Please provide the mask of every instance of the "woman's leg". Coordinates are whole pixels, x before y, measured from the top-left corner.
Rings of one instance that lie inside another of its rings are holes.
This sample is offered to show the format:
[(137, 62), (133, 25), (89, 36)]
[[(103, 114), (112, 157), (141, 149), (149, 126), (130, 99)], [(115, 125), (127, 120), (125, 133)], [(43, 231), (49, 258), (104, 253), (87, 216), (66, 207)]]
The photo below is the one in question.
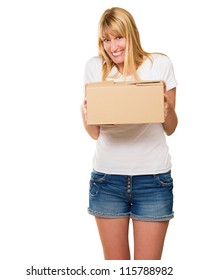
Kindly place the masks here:
[(113, 219), (107, 218), (96, 218), (96, 220), (104, 252), (104, 256), (105, 260), (129, 260), (130, 258), (130, 254), (128, 238), (129, 220), (129, 218), (117, 218)]
[(134, 243), (134, 259), (137, 260), (160, 260), (162, 254), (164, 242), (165, 237), (169, 222), (168, 221), (160, 222), (155, 222), (137, 221), (133, 221)]

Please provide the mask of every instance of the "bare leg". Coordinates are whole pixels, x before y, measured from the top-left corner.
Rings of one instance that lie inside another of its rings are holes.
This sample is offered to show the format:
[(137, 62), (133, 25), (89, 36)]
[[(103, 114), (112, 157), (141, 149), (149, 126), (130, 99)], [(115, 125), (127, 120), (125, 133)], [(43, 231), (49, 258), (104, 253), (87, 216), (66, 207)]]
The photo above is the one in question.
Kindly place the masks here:
[(164, 242), (165, 237), (169, 222), (168, 221), (164, 222), (153, 222), (137, 221), (133, 221), (134, 235), (134, 259), (137, 260), (160, 260), (162, 254)]
[(103, 248), (105, 261), (106, 260), (129, 260), (130, 258), (130, 254), (128, 238), (129, 220), (129, 218), (114, 219), (104, 218), (96, 218), (96, 220), (101, 240)]

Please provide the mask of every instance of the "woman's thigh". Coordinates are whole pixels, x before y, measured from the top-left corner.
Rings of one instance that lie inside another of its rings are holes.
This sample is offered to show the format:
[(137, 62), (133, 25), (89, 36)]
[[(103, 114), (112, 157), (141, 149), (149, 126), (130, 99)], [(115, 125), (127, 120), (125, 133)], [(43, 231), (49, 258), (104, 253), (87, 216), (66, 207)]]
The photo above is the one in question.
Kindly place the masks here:
[(129, 218), (118, 218), (114, 219), (106, 218), (96, 218), (96, 220), (104, 252), (104, 256), (106, 260), (129, 260), (130, 258), (130, 253), (128, 239), (129, 222)]
[(170, 221), (157, 222), (135, 221), (133, 221), (134, 243), (134, 259), (137, 260), (160, 260), (162, 254), (164, 242), (165, 237), (169, 222)]

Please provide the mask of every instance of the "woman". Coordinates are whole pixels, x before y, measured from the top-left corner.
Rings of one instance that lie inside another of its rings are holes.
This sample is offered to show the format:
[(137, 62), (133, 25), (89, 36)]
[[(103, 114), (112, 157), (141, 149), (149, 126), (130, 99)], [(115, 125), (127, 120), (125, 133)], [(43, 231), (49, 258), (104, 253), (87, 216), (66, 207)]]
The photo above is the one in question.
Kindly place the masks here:
[(104, 12), (99, 23), (99, 33), (98, 38), (99, 56), (88, 60), (85, 71), (85, 83), (109, 80), (119, 81), (128, 80), (163, 80), (165, 84), (165, 120), (163, 124), (101, 125), (86, 125), (86, 98), (81, 107), (82, 115), (85, 128), (89, 135), (96, 140), (96, 149), (93, 161), (93, 170), (91, 174), (89, 196), (89, 213), (95, 216), (106, 260), (129, 260), (131, 257), (128, 239), (128, 232), (131, 218), (133, 222), (134, 246), (134, 260), (157, 260), (161, 259), (162, 252), (166, 233), (170, 219), (173, 218), (173, 181), (171, 175), (171, 162), (165, 135), (170, 135), (175, 131), (177, 124), (177, 117), (175, 111), (176, 81), (171, 61), (166, 55), (155, 53), (148, 53), (142, 49), (138, 30), (132, 15), (127, 11), (121, 8), (111, 8)]

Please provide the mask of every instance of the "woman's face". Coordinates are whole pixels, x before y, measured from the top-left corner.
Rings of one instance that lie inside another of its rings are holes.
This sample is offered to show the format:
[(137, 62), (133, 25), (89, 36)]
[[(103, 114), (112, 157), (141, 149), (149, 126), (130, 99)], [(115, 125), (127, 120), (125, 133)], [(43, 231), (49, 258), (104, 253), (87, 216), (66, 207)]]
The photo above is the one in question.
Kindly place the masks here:
[(106, 52), (113, 62), (118, 66), (118, 69), (121, 73), (123, 70), (125, 56), (126, 46), (126, 39), (122, 37), (116, 36), (114, 36), (110, 34), (103, 39), (103, 46)]

